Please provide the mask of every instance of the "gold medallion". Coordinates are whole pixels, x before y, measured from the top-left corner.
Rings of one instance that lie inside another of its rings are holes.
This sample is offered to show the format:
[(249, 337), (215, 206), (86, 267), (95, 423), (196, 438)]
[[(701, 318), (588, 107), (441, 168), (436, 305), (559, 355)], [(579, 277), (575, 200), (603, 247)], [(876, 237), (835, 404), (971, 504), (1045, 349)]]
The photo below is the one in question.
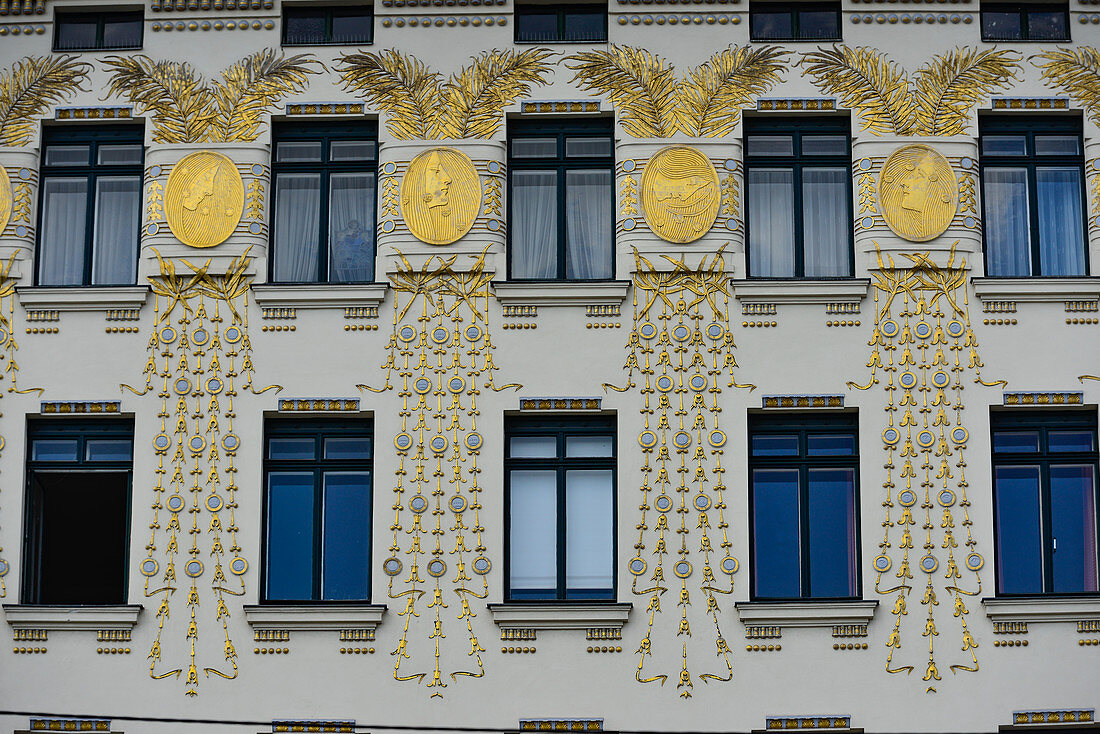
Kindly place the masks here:
[(10, 180), (6, 170), (3, 166), (0, 166), (0, 234), (3, 233), (11, 217), (13, 204), (13, 195)]
[(958, 184), (948, 161), (937, 151), (925, 145), (914, 144), (897, 149), (889, 156), (879, 176), (878, 193), (881, 210), (888, 226), (896, 234), (909, 241), (922, 242), (936, 238), (946, 230), (956, 213), (958, 202)]
[(479, 212), (481, 193), (478, 175), (470, 158), (457, 149), (440, 147), (426, 150), (419, 154), (410, 162), (401, 184), (401, 212), (410, 231), (420, 240), (429, 244), (446, 245), (455, 242), (469, 232)]
[(244, 201), (244, 185), (235, 164), (227, 156), (211, 151), (199, 151), (186, 156), (175, 165), (170, 174), (165, 189), (164, 199), (166, 218), (171, 231), (183, 244), (198, 248), (213, 247), (225, 241), (235, 229), (242, 216)]
[(703, 236), (712, 226), (718, 214), (721, 198), (718, 174), (709, 159), (698, 150), (685, 146), (670, 146), (658, 151), (646, 164), (641, 181), (641, 195), (644, 217), (651, 230), (661, 238), (674, 243), (689, 243)]

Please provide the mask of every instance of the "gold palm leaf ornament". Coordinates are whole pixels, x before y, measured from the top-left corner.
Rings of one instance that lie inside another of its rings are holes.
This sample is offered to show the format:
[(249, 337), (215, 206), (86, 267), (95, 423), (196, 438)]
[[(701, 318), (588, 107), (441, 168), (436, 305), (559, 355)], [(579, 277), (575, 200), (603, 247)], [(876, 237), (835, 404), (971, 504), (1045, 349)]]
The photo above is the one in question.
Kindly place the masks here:
[(908, 78), (904, 70), (896, 63), (877, 50), (865, 47), (835, 46), (804, 54), (799, 63), (823, 92), (838, 95), (843, 106), (858, 110), (863, 128), (879, 134), (906, 134), (911, 126), (914, 105), (910, 94)]
[(608, 51), (603, 50), (579, 53), (567, 58), (565, 65), (574, 72), (573, 82), (577, 82), (582, 90), (606, 97), (616, 109), (623, 128), (634, 137), (667, 138), (677, 131), (677, 101), (675, 70), (666, 60), (644, 49), (611, 45)]
[(1078, 47), (1071, 49), (1057, 49), (1040, 53), (1030, 58), (1031, 63), (1041, 70), (1041, 77), (1047, 86), (1066, 93), (1087, 111), (1090, 117), (1095, 123), (1100, 124), (1100, 51), (1091, 47)]
[(520, 97), (530, 94), (532, 85), (541, 85), (552, 68), (546, 60), (553, 55), (549, 49), (534, 48), (525, 50), (517, 54), (511, 51), (486, 51), (473, 58), (472, 62), (450, 78), (444, 86), (444, 104), (440, 110), (439, 123), (440, 138), (490, 138), (501, 125), (503, 107)]
[(686, 79), (678, 87), (678, 128), (686, 134), (698, 137), (721, 137), (731, 133), (740, 119), (742, 107), (753, 102), (756, 96), (766, 93), (779, 79), (789, 52), (774, 46), (752, 47), (730, 47), (715, 54), (706, 62), (690, 70)]
[(1017, 54), (1011, 50), (958, 48), (934, 57), (916, 71), (914, 82), (915, 111), (913, 133), (917, 135), (930, 136), (963, 134), (972, 110), (991, 93), (1005, 87), (1010, 80), (1019, 80), (1018, 74), (1020, 67)]
[(363, 96), (369, 104), (378, 107), (388, 113), (387, 130), (398, 139), (437, 139), (437, 118), (442, 102), (441, 84), (442, 74), (432, 71), (418, 59), (391, 48), (378, 54), (362, 52), (342, 55), (337, 64), (343, 87)]
[(239, 140), (255, 140), (258, 136), (262, 113), (273, 106), (284, 97), (304, 90), (310, 74), (317, 73), (313, 65), (325, 66), (303, 54), (287, 57), (270, 49), (265, 49), (233, 64), (222, 72), (222, 82), (213, 87), (215, 115), (209, 138), (212, 142), (225, 142)]
[(77, 91), (87, 91), (82, 84), (93, 67), (89, 64), (78, 60), (76, 56), (63, 55), (59, 56), (28, 56), (17, 62), (11, 69), (0, 74), (0, 145), (21, 146), (29, 142), (38, 125), (38, 119), (47, 112), (51, 105), (59, 103)]

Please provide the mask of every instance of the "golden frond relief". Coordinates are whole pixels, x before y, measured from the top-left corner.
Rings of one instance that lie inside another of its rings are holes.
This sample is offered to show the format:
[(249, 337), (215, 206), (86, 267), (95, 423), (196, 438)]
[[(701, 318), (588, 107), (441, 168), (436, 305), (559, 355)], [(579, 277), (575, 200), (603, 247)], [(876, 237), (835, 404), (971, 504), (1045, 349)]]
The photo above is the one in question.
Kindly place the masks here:
[(1048, 87), (1066, 93), (1077, 103), (1087, 111), (1090, 117), (1095, 123), (1100, 124), (1100, 51), (1091, 47), (1079, 47), (1071, 49), (1056, 49), (1037, 54), (1030, 58), (1031, 63), (1041, 71), (1041, 78)]
[(775, 46), (751, 46), (737, 47), (732, 46), (713, 55), (708, 61), (690, 70), (686, 78), (679, 86), (678, 127), (685, 134), (698, 137), (722, 137), (733, 131), (741, 116), (741, 107), (754, 101), (755, 97), (766, 92), (778, 82), (786, 66), (787, 51)]
[(440, 138), (490, 138), (498, 129), (502, 120), (502, 109), (516, 99), (530, 94), (532, 85), (544, 84), (544, 77), (553, 69), (546, 60), (554, 54), (549, 49), (533, 48), (518, 53), (496, 50), (482, 52), (444, 84), (444, 105), (440, 111), (439, 124)]
[(77, 90), (86, 91), (83, 84), (92, 68), (90, 64), (78, 60), (77, 56), (64, 55), (60, 56), (28, 56), (17, 62), (11, 69), (0, 74), (0, 145), (21, 146), (29, 142), (38, 124), (38, 118), (45, 114), (50, 106), (67, 98)]
[(1020, 65), (1018, 52), (994, 49), (959, 48), (936, 56), (916, 71), (914, 78), (915, 113), (912, 132), (917, 135), (929, 136), (962, 134), (974, 107), (992, 92), (1004, 88), (1010, 80), (1018, 79)]
[(362, 52), (342, 55), (337, 64), (343, 87), (361, 95), (371, 104), (388, 113), (387, 128), (397, 139), (438, 139), (437, 118), (442, 104), (442, 74), (431, 70), (416, 58), (390, 48), (378, 54)]
[(323, 64), (304, 55), (286, 56), (271, 49), (263, 49), (237, 62), (222, 72), (222, 82), (214, 86), (214, 106), (217, 111), (209, 138), (212, 142), (251, 141), (258, 137), (262, 113), (272, 107), (283, 97), (304, 91), (309, 74), (317, 73), (313, 65), (325, 68)]
[(858, 110), (863, 128), (879, 134), (906, 134), (910, 128), (914, 110), (907, 74), (899, 65), (877, 50), (866, 47), (850, 47), (841, 45), (806, 53), (799, 62), (823, 92), (838, 95), (843, 106)]
[(566, 67), (574, 71), (573, 82), (577, 82), (582, 90), (605, 96), (618, 111), (620, 121), (627, 133), (635, 137), (669, 137), (677, 131), (677, 84), (674, 68), (664, 59), (644, 49), (612, 44), (608, 50), (603, 50), (577, 53), (566, 59)]

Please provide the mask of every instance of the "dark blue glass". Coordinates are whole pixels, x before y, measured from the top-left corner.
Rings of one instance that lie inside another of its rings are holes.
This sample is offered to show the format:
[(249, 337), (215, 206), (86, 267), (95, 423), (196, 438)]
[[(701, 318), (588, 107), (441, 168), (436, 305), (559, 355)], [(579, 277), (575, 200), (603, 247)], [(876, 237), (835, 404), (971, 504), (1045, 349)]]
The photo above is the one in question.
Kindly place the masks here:
[(1040, 471), (1038, 466), (997, 466), (995, 470), (995, 490), (997, 545), (997, 571), (999, 592), (1006, 594), (1034, 594), (1043, 592), (1043, 567), (1040, 492)]
[(272, 438), (268, 443), (268, 458), (275, 460), (314, 460), (316, 453), (316, 441), (312, 438)]
[(588, 42), (605, 41), (607, 37), (605, 26), (605, 13), (581, 12), (566, 12), (564, 16), (564, 41), (583, 41)]
[(761, 598), (797, 598), (800, 594), (800, 557), (799, 534), (798, 471), (794, 469), (757, 469), (752, 472), (754, 535), (754, 572), (755, 596)]
[(839, 13), (833, 10), (805, 10), (799, 12), (799, 39), (840, 39), (839, 20)]
[(855, 477), (854, 470), (846, 468), (810, 469), (808, 473), (808, 511), (809, 529), (810, 597), (850, 597), (856, 594), (857, 583), (855, 558), (856, 554), (855, 541), (856, 536), (854, 503)]
[(314, 479), (311, 472), (273, 472), (268, 475), (267, 596), (269, 600), (310, 600), (313, 594), (312, 572), (313, 566), (313, 513)]
[(324, 476), (324, 533), (322, 598), (326, 600), (364, 600), (369, 598), (370, 476), (368, 472), (326, 472)]
[(32, 461), (78, 461), (78, 441), (74, 439), (42, 439), (33, 441), (32, 448)]
[(1048, 451), (1052, 453), (1071, 452), (1087, 452), (1095, 450), (1095, 434), (1091, 431), (1048, 431)]
[(324, 459), (340, 460), (371, 459), (371, 438), (363, 437), (345, 438), (326, 437), (324, 441)]
[(526, 12), (517, 14), (515, 18), (516, 26), (516, 42), (554, 41), (558, 39), (558, 20), (557, 13), (551, 10), (547, 12)]
[(1053, 592), (1058, 593), (1097, 592), (1096, 478), (1094, 465), (1053, 465), (1050, 470), (1052, 536), (1054, 540), (1053, 565)]
[(128, 439), (88, 439), (85, 446), (85, 461), (130, 461), (132, 457), (132, 441)]
[(807, 456), (851, 456), (856, 454), (856, 437), (851, 434), (824, 435), (807, 434)]
[(777, 12), (767, 12), (757, 11), (750, 14), (751, 36), (753, 40), (785, 40), (794, 38), (793, 17), (792, 11), (786, 10), (781, 10)]
[(771, 435), (767, 434), (752, 435), (752, 455), (757, 456), (799, 456), (798, 434)]
[(996, 431), (993, 435), (993, 451), (1001, 453), (1037, 453), (1039, 449), (1039, 431)]

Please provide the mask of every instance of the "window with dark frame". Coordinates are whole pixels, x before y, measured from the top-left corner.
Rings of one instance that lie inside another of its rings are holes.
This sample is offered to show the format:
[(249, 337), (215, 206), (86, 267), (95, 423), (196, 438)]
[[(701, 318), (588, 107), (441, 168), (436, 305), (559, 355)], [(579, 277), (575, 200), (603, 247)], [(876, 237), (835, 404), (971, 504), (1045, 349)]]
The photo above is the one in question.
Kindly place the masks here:
[(609, 118), (509, 122), (509, 278), (513, 280), (611, 280), (614, 276), (613, 168), (614, 162), (612, 122)]
[(980, 8), (981, 34), (983, 41), (1070, 41), (1068, 3), (1031, 4), (983, 3)]
[(984, 242), (986, 275), (997, 277), (1056, 276), (1082, 276), (1088, 272), (1087, 249), (1085, 243), (1086, 222), (1082, 125), (1080, 117), (1055, 115), (1040, 117), (1005, 116), (981, 116), (979, 120)]
[(133, 421), (122, 418), (95, 420), (31, 420), (28, 425), (27, 486), (24, 555), (23, 602), (29, 604), (101, 605), (126, 604), (127, 590), (133, 443)]
[(373, 42), (373, 10), (372, 6), (348, 5), (315, 7), (311, 6), (297, 7), (283, 7), (283, 30), (282, 45), (287, 46), (312, 45), (338, 45), (369, 44)]
[(851, 277), (854, 266), (852, 223), (850, 134), (848, 118), (804, 118), (785, 117), (752, 117), (745, 120), (745, 156), (747, 195), (746, 213), (748, 272), (750, 277), (778, 278), (791, 277), (820, 278)]
[(43, 143), (36, 283), (43, 286), (105, 286), (132, 285), (136, 282), (139, 238), (143, 155), (143, 132), (141, 126), (85, 126), (47, 126), (43, 133)]
[(749, 7), (750, 37), (751, 41), (802, 41), (841, 40), (841, 4), (837, 2), (764, 2), (752, 0)]
[(122, 12), (95, 12), (71, 13), (57, 12), (55, 19), (53, 51), (141, 49), (143, 40), (143, 14), (141, 10)]
[(777, 415), (749, 415), (749, 472), (752, 551), (751, 596), (755, 600), (860, 598), (861, 590), (859, 573), (858, 444), (858, 423), (857, 414), (814, 415), (793, 413)]
[(272, 234), (271, 281), (277, 283), (368, 283), (374, 280), (375, 247), (376, 155), (377, 127), (371, 123), (348, 125), (308, 125), (296, 122), (276, 125), (274, 129), (274, 219)]
[(507, 598), (512, 601), (531, 600), (615, 600), (616, 434), (614, 418), (541, 419), (525, 418), (506, 418), (505, 433), (506, 556)]
[(371, 420), (315, 420), (268, 420), (265, 426), (264, 482), (263, 589), (261, 598), (266, 602), (370, 601), (371, 502), (373, 439)]
[(1022, 595), (1096, 593), (1098, 589), (1098, 528), (1097, 478), (1098, 470), (1096, 411), (1027, 411), (991, 412), (997, 588), (998, 595)]
[(569, 5), (517, 4), (515, 8), (515, 43), (555, 42), (594, 43), (604, 42), (608, 39), (607, 24), (607, 4), (577, 4)]

